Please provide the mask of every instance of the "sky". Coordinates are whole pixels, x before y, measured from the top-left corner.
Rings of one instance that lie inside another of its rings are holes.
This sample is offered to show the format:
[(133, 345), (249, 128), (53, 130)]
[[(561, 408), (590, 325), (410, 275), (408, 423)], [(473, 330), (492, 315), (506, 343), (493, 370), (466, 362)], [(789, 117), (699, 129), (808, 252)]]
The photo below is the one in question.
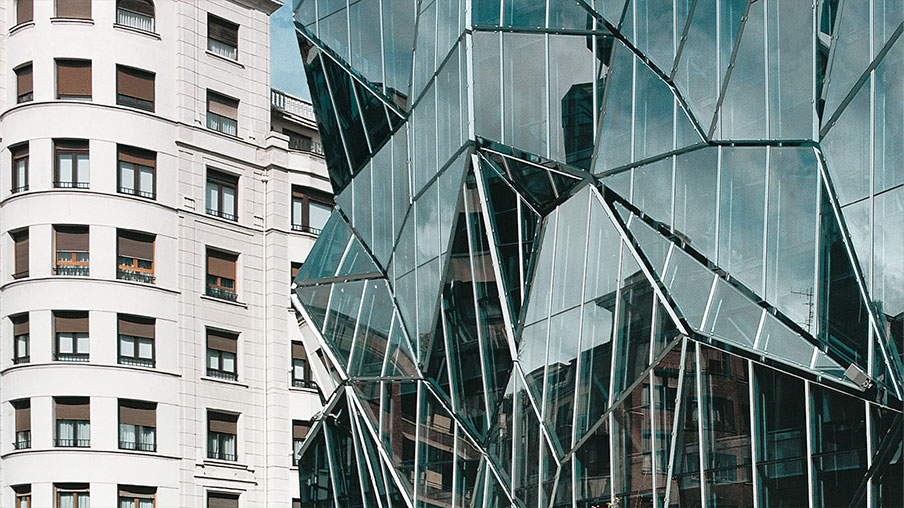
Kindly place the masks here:
[(310, 97), (296, 38), (294, 25), (292, 19), (292, 0), (282, 0), (285, 4), (271, 15), (271, 87), (284, 92), (307, 99)]

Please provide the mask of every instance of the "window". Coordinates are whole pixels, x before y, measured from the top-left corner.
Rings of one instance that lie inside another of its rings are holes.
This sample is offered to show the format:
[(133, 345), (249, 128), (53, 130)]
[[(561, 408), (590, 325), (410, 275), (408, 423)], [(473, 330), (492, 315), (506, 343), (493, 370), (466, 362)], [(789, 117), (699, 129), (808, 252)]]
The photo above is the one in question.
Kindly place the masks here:
[(156, 451), (156, 403), (119, 399), (119, 449), (136, 450), (152, 452)]
[(117, 104), (141, 109), (149, 111), (154, 111), (155, 82), (155, 74), (153, 73), (120, 65), (116, 65), (117, 75)]
[(237, 415), (208, 411), (208, 458), (232, 461), (237, 461), (236, 441), (237, 431)]
[(208, 170), (208, 174), (206, 188), (206, 214), (217, 216), (233, 221), (237, 220), (237, 188), (238, 178), (234, 176), (212, 170)]
[(33, 100), (33, 68), (30, 62), (15, 69), (15, 72), (17, 80), (17, 103), (21, 103), (31, 101)]
[(283, 134), (287, 135), (289, 139), (289, 149), (296, 150), (319, 153), (322, 153), (319, 143), (314, 143), (311, 137), (303, 134), (298, 133), (288, 129), (283, 129)]
[(84, 140), (54, 140), (55, 158), (54, 187), (61, 188), (89, 188), (90, 171), (88, 142)]
[(118, 508), (154, 508), (156, 495), (156, 487), (130, 486), (120, 485), (118, 495)]
[(86, 19), (91, 19), (91, 0), (56, 0), (56, 17), (63, 18)]
[(55, 349), (55, 361), (83, 362), (89, 361), (89, 320), (87, 311), (77, 312), (54, 311)]
[(310, 367), (307, 361), (305, 348), (301, 342), (292, 342), (292, 384), (294, 387), (311, 388), (315, 388), (316, 384), (311, 381), (310, 371)]
[(33, 21), (33, 0), (17, 0), (16, 5), (16, 25)]
[(292, 508), (301, 508), (301, 502), (300, 498), (293, 498), (292, 501)]
[(118, 144), (119, 183), (118, 185), (120, 193), (135, 195), (155, 200), (155, 180), (156, 152), (141, 149)]
[(55, 496), (55, 508), (90, 508), (89, 484), (54, 484)]
[(11, 316), (11, 320), (13, 325), (13, 338), (14, 342), (13, 349), (14, 353), (13, 360), (13, 364), (19, 364), (28, 363), (30, 359), (29, 328), (29, 317), (28, 313), (24, 313), (15, 316)]
[(237, 118), (238, 100), (232, 99), (221, 95), (214, 92), (208, 91), (207, 96), (207, 128), (215, 130), (233, 136), (237, 136)]
[(90, 447), (90, 406), (88, 397), (54, 397), (54, 408), (56, 424), (56, 432), (55, 447)]
[(292, 262), (290, 266), (290, 273), (291, 275), (290, 284), (295, 281), (296, 277), (301, 268), (303, 264), (304, 263), (296, 262)]
[(293, 420), (293, 466), (297, 466), (300, 455), (301, 446), (310, 428), (310, 423), (305, 421)]
[(29, 236), (28, 229), (24, 229), (19, 231), (11, 233), (14, 244), (14, 259), (15, 257), (13, 278), (16, 279), (24, 278), (29, 276)]
[(89, 276), (89, 231), (87, 226), (54, 226), (54, 244), (55, 258), (54, 271), (55, 275), (76, 276)]
[(292, 230), (301, 231), (315, 234), (319, 234), (326, 223), (332, 211), (332, 201), (328, 194), (312, 189), (296, 186), (292, 187)]
[(29, 150), (28, 142), (9, 148), (12, 155), (12, 193), (22, 192), (28, 190), (28, 172)]
[(56, 61), (57, 85), (57, 99), (90, 100), (92, 96), (92, 87), (91, 64), (91, 60), (57, 60)]
[(208, 329), (207, 334), (207, 375), (218, 379), (237, 380), (236, 360), (237, 352), (237, 342), (238, 336), (232, 333)]
[(237, 301), (237, 296), (235, 284), (236, 278), (236, 272), (237, 256), (219, 251), (207, 249), (207, 262), (206, 295), (231, 301)]
[(239, 495), (235, 494), (214, 493), (210, 492), (207, 497), (207, 508), (238, 508)]
[(11, 402), (15, 412), (15, 435), (14, 448), (18, 450), (27, 449), (31, 447), (31, 439), (30, 426), (31, 422), (30, 413), (30, 399), (24, 399)]
[(213, 53), (233, 60), (237, 59), (238, 25), (208, 13), (208, 38), (207, 49)]
[(23, 485), (16, 485), (12, 487), (15, 494), (15, 501), (14, 508), (31, 508), (31, 484), (25, 484)]
[(117, 230), (117, 279), (150, 284), (155, 283), (154, 270), (155, 236), (148, 234), (123, 230)]
[(155, 368), (155, 320), (151, 318), (119, 314), (118, 318), (119, 364), (152, 368)]
[(117, 0), (116, 24), (125, 26), (153, 33), (155, 20), (154, 15), (155, 11), (153, 2), (149, 0)]

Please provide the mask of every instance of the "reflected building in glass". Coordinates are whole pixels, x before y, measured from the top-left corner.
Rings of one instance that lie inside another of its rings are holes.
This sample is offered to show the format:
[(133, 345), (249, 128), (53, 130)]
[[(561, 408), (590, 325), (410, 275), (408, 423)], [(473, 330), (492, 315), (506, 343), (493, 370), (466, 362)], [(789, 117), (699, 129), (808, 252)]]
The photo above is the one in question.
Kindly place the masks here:
[(326, 405), (301, 449), (300, 480), (304, 507), (576, 507), (903, 507), (902, 422), (904, 307), (904, 6), (877, 1), (684, 0), (296, 0), (294, 21), (338, 205), (295, 281), (292, 300), (327, 366)]

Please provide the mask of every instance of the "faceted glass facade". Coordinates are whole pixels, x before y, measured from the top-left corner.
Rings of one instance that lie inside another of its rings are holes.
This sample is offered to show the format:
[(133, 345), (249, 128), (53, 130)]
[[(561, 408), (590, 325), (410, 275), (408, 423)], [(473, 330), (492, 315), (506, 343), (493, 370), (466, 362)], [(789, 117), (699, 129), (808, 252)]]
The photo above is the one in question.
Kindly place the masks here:
[(338, 205), (294, 283), (293, 304), (313, 332), (327, 367), (326, 406), (302, 445), (299, 467), (303, 507), (741, 507), (903, 507), (902, 412), (904, 305), (904, 3), (878, 0), (395, 0), (302, 0), (294, 6), (301, 50)]

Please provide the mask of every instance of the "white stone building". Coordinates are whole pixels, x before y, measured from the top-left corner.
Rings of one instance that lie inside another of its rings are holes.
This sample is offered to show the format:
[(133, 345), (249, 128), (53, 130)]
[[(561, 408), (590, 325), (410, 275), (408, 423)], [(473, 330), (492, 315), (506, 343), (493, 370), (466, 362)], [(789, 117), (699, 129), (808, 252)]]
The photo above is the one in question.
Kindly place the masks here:
[(301, 334), (289, 302), (290, 277), (311, 247), (330, 206), (330, 188), (310, 105), (270, 88), (270, 14), (281, 5), (273, 0), (2, 0), (0, 8), (0, 507), (288, 507), (299, 492), (292, 445), (322, 403), (301, 346)]

